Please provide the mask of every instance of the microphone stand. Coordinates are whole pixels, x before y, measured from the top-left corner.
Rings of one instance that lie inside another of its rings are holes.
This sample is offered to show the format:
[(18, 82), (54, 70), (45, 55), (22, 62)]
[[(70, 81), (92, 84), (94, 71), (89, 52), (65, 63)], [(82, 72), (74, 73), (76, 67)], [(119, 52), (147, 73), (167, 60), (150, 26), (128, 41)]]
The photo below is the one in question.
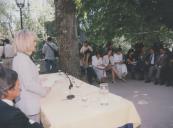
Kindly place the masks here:
[[(67, 77), (69, 81), (70, 84), (69, 87), (70, 92), (73, 87), (73, 84), (70, 78), (66, 72), (65, 74)], [(66, 99), (67, 97), (67, 100), (71, 100), (75, 98), (75, 95), (71, 94), (67, 95)]]

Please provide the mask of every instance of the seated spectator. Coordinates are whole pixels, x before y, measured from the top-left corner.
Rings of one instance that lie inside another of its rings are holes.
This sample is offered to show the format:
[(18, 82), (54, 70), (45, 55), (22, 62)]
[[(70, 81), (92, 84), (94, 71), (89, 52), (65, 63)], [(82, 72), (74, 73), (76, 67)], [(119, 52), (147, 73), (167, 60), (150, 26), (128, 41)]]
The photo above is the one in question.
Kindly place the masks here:
[(136, 76), (134, 76), (138, 79), (143, 80), (144, 78), (145, 65), (145, 61), (144, 48), (145, 47), (141, 46), (135, 51), (134, 56), (136, 61), (135, 72)]
[(98, 50), (96, 53), (96, 55), (92, 56), (92, 65), (94, 70), (96, 74), (98, 79), (99, 79), (100, 82), (103, 82), (105, 77), (106, 77), (105, 66), (103, 63), (103, 58), (102, 60), (101, 54)]
[(92, 57), (91, 55), (88, 59), (88, 66), (86, 70), (87, 70), (87, 80), (91, 85), (93, 81), (93, 77), (94, 78), (96, 79), (97, 77), (92, 65)]
[(111, 71), (112, 75), (112, 83), (115, 83), (116, 72), (117, 72), (114, 66), (114, 62), (112, 54), (112, 49), (110, 49), (106, 52), (108, 53), (104, 56), (103, 57), (103, 63), (105, 66), (105, 70), (107, 71)]
[(131, 78), (134, 78), (135, 72), (136, 61), (133, 54), (134, 54), (133, 49), (130, 49), (127, 54), (126, 57), (126, 61), (128, 72), (129, 74), (130, 72)]
[(19, 109), (14, 107), (13, 101), (18, 95), (19, 97), (20, 91), (19, 82), (17, 73), (14, 71), (13, 70), (0, 67), (0, 114), (0, 128), (42, 128), (42, 126), (40, 124), (28, 119), (23, 112)]
[(126, 68), (124, 57), (122, 53), (122, 49), (120, 47), (114, 55), (114, 63), (115, 67), (117, 70), (117, 74), (119, 79), (124, 80), (126, 80), (124, 78), (126, 77), (127, 73), (127, 66)]

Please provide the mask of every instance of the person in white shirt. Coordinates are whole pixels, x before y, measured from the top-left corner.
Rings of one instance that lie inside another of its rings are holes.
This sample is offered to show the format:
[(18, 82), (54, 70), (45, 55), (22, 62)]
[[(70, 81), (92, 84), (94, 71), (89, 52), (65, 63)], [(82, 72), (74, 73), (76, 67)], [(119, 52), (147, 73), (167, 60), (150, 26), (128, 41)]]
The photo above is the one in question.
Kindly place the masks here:
[(96, 55), (92, 56), (92, 65), (94, 70), (96, 74), (98, 79), (99, 79), (100, 82), (103, 82), (104, 80), (105, 77), (106, 79), (105, 65), (103, 63), (103, 58), (101, 56), (100, 52), (98, 51), (97, 50)]
[(51, 88), (46, 88), (41, 85), (41, 82), (39, 78), (38, 68), (36, 66), (30, 58), (30, 55), (35, 51), (36, 43), (36, 35), (32, 32), (25, 30), (21, 30), (15, 35), (14, 42), (15, 47), (17, 51), (17, 55), (14, 57), (13, 62), (13, 66), (12, 64), (13, 70), (15, 70), (18, 74), (21, 87), (21, 92), (20, 97), (16, 99), (16, 107), (20, 108), (29, 118), (37, 122), (40, 122), (40, 101), (41, 97), (47, 96), (46, 95), (50, 89)]
[(109, 49), (107, 52), (107, 54), (103, 56), (103, 63), (105, 67), (106, 72), (107, 71), (111, 71), (112, 75), (112, 83), (115, 83), (115, 79), (117, 71), (115, 67), (114, 66), (114, 62), (112, 54), (112, 49)]
[(114, 52), (114, 61), (115, 67), (117, 70), (117, 74), (119, 79), (126, 80), (124, 78), (126, 77), (127, 73), (127, 68), (124, 62), (123, 57), (122, 51), (120, 47), (115, 54)]
[(12, 44), (11, 44), (9, 39), (5, 39), (4, 42), (3, 55), (4, 53), (3, 66), (11, 69), (12, 67), (12, 63), (14, 55), (15, 57), (15, 52), (13, 47)]

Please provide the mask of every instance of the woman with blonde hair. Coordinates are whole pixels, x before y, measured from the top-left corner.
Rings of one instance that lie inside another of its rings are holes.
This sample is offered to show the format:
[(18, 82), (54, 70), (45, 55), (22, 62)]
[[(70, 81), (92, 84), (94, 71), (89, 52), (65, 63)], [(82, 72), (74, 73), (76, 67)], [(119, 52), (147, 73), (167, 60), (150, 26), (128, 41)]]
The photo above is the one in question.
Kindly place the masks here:
[(22, 30), (16, 33), (14, 40), (14, 46), (16, 50), (17, 54), (14, 58), (13, 61), (13, 66), (12, 64), (13, 70), (15, 70), (18, 74), (21, 87), (21, 92), (20, 96), (16, 99), (16, 107), (17, 107), (23, 111), (28, 117), (29, 118), (37, 122), (40, 122), (40, 98), (45, 96), (48, 93), (49, 89), (42, 86), (40, 81), (39, 76), (38, 70), (36, 66), (30, 58), (30, 55), (35, 51), (36, 43), (36, 35), (32, 32), (26, 30)]

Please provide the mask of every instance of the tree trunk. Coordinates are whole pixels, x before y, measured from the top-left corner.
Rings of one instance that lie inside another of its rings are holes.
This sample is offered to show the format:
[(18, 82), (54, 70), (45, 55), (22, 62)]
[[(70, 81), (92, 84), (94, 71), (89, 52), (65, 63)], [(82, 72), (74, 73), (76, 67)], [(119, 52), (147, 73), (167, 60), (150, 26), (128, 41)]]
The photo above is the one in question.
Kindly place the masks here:
[(72, 75), (77, 76), (79, 75), (79, 50), (77, 37), (76, 28), (76, 24), (75, 9), (75, 5), (73, 1), (74, 0), (54, 0), (55, 6), (55, 10), (57, 34), (57, 38), (60, 48), (60, 67), (62, 70), (67, 72)]

